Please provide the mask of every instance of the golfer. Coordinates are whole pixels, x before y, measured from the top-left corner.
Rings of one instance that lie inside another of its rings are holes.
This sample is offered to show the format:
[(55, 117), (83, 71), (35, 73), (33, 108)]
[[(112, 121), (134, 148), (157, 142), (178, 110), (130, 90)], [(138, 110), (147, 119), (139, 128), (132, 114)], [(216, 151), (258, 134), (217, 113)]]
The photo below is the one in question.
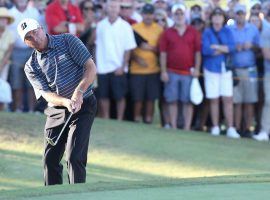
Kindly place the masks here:
[[(86, 169), (88, 147), (91, 127), (93, 122), (96, 111), (96, 100), (92, 90), (92, 86), (96, 73), (96, 68), (87, 49), (77, 37), (70, 34), (52, 35), (47, 34), (36, 20), (27, 18), (21, 21), (18, 25), (17, 30), (22, 40), (30, 47), (34, 49), (33, 53), (27, 62), (24, 69), (27, 77), (32, 85), (37, 99), (42, 97), (48, 102), (48, 106), (44, 112), (47, 116), (44, 135), (45, 137), (44, 142), (45, 146), (44, 153), (44, 173), (45, 185), (63, 184), (62, 175), (63, 167), (60, 163), (65, 150), (69, 182), (70, 184), (79, 183), (84, 183), (86, 180)], [(54, 146), (47, 142), (46, 138), (56, 139), (72, 111), (73, 114), (64, 131), (56, 145)]]

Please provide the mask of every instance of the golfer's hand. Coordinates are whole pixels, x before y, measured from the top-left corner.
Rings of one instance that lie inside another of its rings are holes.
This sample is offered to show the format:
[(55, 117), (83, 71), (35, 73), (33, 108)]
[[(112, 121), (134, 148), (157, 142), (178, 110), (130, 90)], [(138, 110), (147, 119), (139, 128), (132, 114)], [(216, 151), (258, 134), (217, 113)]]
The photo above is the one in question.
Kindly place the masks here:
[(75, 90), (71, 98), (72, 103), (71, 107), (72, 106), (73, 113), (74, 113), (78, 112), (81, 108), (83, 101), (83, 94), (79, 91)]
[(73, 108), (72, 104), (73, 106), (72, 100), (68, 99), (65, 99), (63, 103), (63, 107), (64, 105), (68, 110), (69, 112), (73, 112)]

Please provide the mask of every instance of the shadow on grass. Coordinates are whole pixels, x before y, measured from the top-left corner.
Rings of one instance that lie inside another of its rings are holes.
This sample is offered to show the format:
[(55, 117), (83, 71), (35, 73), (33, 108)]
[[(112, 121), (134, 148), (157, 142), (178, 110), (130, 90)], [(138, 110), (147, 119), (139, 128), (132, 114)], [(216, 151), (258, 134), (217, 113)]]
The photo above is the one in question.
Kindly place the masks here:
[[(6, 150), (0, 149), (1, 160), (0, 163), (0, 188), (6, 188), (15, 189), (31, 187), (39, 186), (43, 185), (42, 156), (37, 154), (14, 151), (10, 150)], [(99, 165), (91, 163), (87, 165), (87, 182), (91, 183), (104, 182), (111, 182), (134, 181), (139, 181), (153, 179), (160, 179), (165, 177), (160, 176), (156, 176), (144, 173), (131, 171), (118, 168), (114, 168), (106, 166)], [(65, 167), (65, 163), (64, 158), (62, 162), (64, 167), (63, 173), (64, 175), (64, 180), (67, 180), (67, 177)]]

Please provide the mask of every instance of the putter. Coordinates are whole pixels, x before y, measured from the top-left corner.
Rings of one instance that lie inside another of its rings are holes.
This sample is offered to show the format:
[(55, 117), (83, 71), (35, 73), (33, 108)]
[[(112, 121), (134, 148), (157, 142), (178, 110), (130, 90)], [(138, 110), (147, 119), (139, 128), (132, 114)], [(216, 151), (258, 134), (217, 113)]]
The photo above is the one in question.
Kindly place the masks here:
[(73, 114), (73, 112), (71, 112), (63, 127), (64, 128), (62, 128), (60, 133), (54, 143), (53, 139), (56, 137), (52, 138), (46, 137), (47, 142), (51, 145), (54, 146), (57, 144), (61, 136), (64, 131), (64, 130), (71, 118)]

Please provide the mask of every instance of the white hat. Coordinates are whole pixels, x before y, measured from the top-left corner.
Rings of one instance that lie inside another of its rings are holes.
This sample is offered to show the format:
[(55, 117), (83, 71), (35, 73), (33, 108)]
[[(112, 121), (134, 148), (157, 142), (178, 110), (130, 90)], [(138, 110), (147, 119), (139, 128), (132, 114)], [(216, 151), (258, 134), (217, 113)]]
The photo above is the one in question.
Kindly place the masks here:
[(26, 18), (24, 19), (18, 24), (17, 29), (18, 32), (22, 40), (24, 41), (25, 35), (29, 32), (33, 30), (38, 29), (40, 27), (39, 23), (35, 20), (30, 18)]
[(234, 8), (234, 13), (241, 12), (239, 11), (246, 13), (246, 6), (242, 4), (236, 4)]
[(258, 0), (254, 0), (250, 2), (250, 8), (251, 8), (258, 4), (259, 5), (261, 5), (261, 2)]
[(178, 10), (180, 10), (178, 9), (182, 10), (182, 12), (185, 12), (186, 11), (186, 7), (182, 4), (176, 4), (172, 6), (171, 12), (174, 13)]
[(0, 18), (7, 18), (8, 20), (8, 24), (9, 24), (13, 23), (14, 19), (14, 17), (10, 15), (10, 14), (7, 8), (3, 7), (0, 7)]

